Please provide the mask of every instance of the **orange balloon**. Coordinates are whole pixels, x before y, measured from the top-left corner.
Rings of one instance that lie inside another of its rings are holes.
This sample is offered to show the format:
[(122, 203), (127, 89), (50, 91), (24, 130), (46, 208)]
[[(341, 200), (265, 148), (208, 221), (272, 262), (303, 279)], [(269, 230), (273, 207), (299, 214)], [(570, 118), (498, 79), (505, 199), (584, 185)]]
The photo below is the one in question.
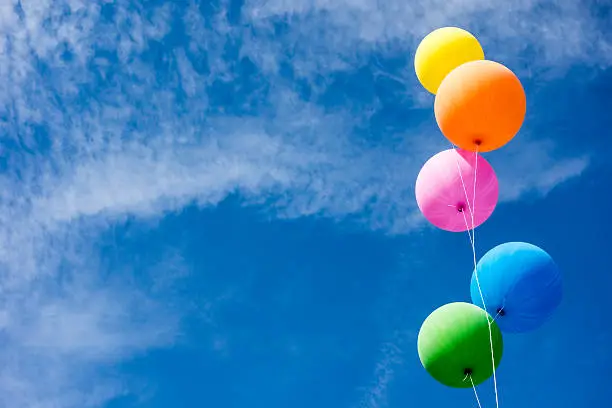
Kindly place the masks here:
[(444, 136), (457, 146), (465, 150), (484, 152), (495, 150), (509, 142), (520, 130), (526, 114), (526, 96), (520, 81), (512, 71), (500, 63), (488, 60), (478, 60), (465, 63), (456, 68), (447, 75), (442, 82), (435, 97), (434, 108), (437, 123)]

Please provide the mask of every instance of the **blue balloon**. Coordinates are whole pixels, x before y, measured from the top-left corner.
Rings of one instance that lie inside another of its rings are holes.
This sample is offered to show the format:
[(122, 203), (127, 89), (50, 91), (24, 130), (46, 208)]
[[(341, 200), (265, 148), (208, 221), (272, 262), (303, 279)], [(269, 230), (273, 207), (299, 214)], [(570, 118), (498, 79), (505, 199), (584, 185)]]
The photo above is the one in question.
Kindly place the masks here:
[[(561, 302), (562, 296), (562, 278), (558, 267), (548, 253), (536, 246), (528, 243), (518, 242), (509, 242), (497, 246), (485, 254), (477, 264), (478, 278), (488, 313), (493, 316), (502, 331), (518, 333), (533, 330), (539, 327), (550, 317)], [(470, 287), (472, 303), (484, 309), (475, 274), (473, 272)]]

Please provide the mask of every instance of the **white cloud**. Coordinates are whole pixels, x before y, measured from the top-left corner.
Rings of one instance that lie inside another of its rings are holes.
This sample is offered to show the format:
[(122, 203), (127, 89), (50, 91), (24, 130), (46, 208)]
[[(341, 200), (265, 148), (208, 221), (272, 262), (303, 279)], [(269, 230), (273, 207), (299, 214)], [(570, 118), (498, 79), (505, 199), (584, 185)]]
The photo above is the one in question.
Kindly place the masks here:
[[(436, 28), (449, 25), (466, 27), (481, 39), (487, 56), (504, 62), (511, 60), (513, 68), (526, 71), (532, 67), (550, 69), (554, 66), (566, 67), (576, 62), (608, 67), (612, 62), (609, 52), (612, 43), (604, 31), (604, 27), (598, 24), (596, 11), (580, 2), (553, 2), (545, 0), (521, 0), (501, 5), (497, 0), (428, 0), (409, 4), (400, 0), (375, 1), (369, 0), (296, 0), (254, 0), (246, 2), (246, 14), (255, 25), (264, 27), (272, 20), (282, 17), (292, 18), (288, 42), (296, 45), (298, 51), (303, 51), (304, 62), (312, 61), (313, 57), (340, 59), (354, 53), (356, 48), (368, 50), (390, 46), (412, 50), (427, 33)], [(320, 46), (315, 53), (310, 48), (312, 42), (297, 43), (296, 39), (310, 39), (316, 36)]]
[[(3, 279), (0, 288), (0, 322), (3, 351), (0, 355), (0, 406), (52, 407), (95, 407), (124, 391), (124, 384), (111, 377), (98, 375), (98, 368), (140, 353), (146, 349), (171, 345), (180, 331), (180, 313), (163, 303), (164, 297), (156, 296), (160, 286), (152, 283), (150, 287), (133, 284), (134, 271), (131, 266), (115, 273), (108, 271), (101, 265), (98, 250), (93, 244), (98, 234), (90, 223), (55, 224), (51, 228), (41, 225), (33, 217), (16, 224), (3, 219), (2, 247), (3, 251), (1, 269)], [(175, 271), (185, 268), (176, 258), (170, 257), (160, 265), (143, 265), (154, 278), (158, 276), (163, 288), (171, 288), (174, 280), (182, 276)], [(97, 271), (106, 271), (102, 276)]]
[(394, 369), (403, 362), (403, 350), (397, 345), (393, 343), (387, 343), (382, 346), (380, 354), (382, 355), (381, 359), (377, 362), (374, 372), (374, 382), (364, 389), (363, 396), (358, 405), (359, 408), (382, 408), (388, 406), (387, 395), (388, 387), (394, 376)]
[[(560, 157), (556, 147), (550, 139), (533, 140), (527, 135), (523, 139), (507, 146), (504, 152), (497, 155), (493, 159), (497, 165), (496, 171), (500, 180), (500, 201), (511, 201), (516, 200), (526, 194), (542, 197), (549, 193), (555, 187), (571, 179), (581, 175), (588, 167), (591, 157), (586, 153), (576, 157)], [(521, 167), (515, 164), (521, 162)]]
[[(392, 147), (368, 145), (353, 134), (355, 127), (366, 123), (370, 112), (356, 114), (348, 106), (331, 112), (298, 98), (293, 81), (279, 75), (282, 62), (291, 62), (296, 77), (307, 78), (315, 94), (321, 96), (330, 82), (321, 76), (360, 67), (369, 51), (412, 50), (420, 38), (435, 26), (462, 22), (482, 29), (484, 43), (504, 42), (494, 53), (500, 58), (535, 48), (534, 62), (541, 67), (577, 62), (605, 66), (611, 62), (603, 51), (610, 47), (586, 10), (577, 5), (556, 5), (536, 17), (528, 17), (542, 2), (513, 2), (511, 11), (483, 1), (436, 1), (425, 3), (349, 1), (341, 2), (270, 1), (245, 3), (246, 29), (229, 25), (226, 10), (209, 19), (199, 15), (193, 3), (185, 14), (169, 2), (159, 8), (120, 2), (17, 0), (0, 4), (0, 124), (2, 128), (0, 159), (0, 269), (1, 283), (0, 322), (3, 350), (0, 354), (0, 401), (4, 406), (68, 407), (98, 406), (126, 387), (96, 372), (96, 367), (156, 347), (171, 345), (180, 331), (180, 313), (163, 307), (157, 298), (173, 281), (167, 275), (159, 276), (157, 289), (135, 287), (124, 281), (109, 283), (101, 278), (107, 271), (94, 244), (99, 232), (128, 214), (155, 218), (194, 201), (211, 206), (238, 190), (249, 203), (266, 203), (285, 218), (316, 214), (339, 218), (359, 214), (371, 227), (404, 233), (419, 223), (412, 192), (418, 169), (428, 156), (447, 146), (432, 123), (417, 127)], [(580, 174), (589, 162), (584, 157), (565, 158), (550, 144), (517, 139), (516, 149), (532, 143), (529, 178), (517, 174), (510, 165), (518, 153), (498, 153), (494, 163), (506, 185), (505, 199), (516, 199), (529, 190), (544, 193), (565, 179)], [(255, 76), (251, 94), (243, 95), (237, 62), (224, 57), (228, 45), (238, 37), (244, 41), (237, 57), (248, 56), (262, 73)], [(209, 87), (224, 86), (222, 94), (244, 99), (240, 105), (250, 116), (222, 111)], [(172, 31), (171, 18), (182, 18), (191, 42), (177, 46), (165, 36)], [(423, 98), (407, 67), (398, 79), (408, 99)], [(291, 15), (290, 25), (283, 36), (273, 37), (271, 18)], [(148, 54), (152, 46), (176, 47), (156, 55)], [(157, 70), (158, 65), (172, 68), (161, 75)], [(249, 106), (264, 98), (257, 111)], [(518, 58), (515, 63), (521, 69), (528, 67)]]

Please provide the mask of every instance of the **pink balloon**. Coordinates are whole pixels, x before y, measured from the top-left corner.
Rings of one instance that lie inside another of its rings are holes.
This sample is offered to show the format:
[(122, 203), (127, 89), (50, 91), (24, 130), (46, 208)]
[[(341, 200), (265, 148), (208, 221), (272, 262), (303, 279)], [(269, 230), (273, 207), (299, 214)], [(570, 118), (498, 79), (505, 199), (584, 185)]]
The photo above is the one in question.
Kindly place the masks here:
[[(491, 166), (481, 155), (460, 149), (449, 149), (440, 152), (429, 159), (424, 165), (418, 175), (415, 188), (416, 198), (419, 208), (427, 220), (439, 228), (447, 231), (456, 232), (466, 231), (472, 228), (472, 217), (470, 209), (474, 210), (474, 228), (485, 222), (493, 212), (497, 204), (499, 191), (497, 178), (495, 172)], [(473, 204), (475, 173), (476, 179), (475, 207)]]

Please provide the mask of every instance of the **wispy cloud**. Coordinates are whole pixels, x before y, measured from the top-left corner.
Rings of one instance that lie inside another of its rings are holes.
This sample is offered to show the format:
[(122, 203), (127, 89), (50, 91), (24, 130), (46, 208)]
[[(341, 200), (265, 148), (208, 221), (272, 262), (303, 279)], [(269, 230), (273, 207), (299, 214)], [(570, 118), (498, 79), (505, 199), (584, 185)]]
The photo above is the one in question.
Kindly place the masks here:
[[(502, 6), (493, 0), (431, 0), (410, 4), (397, 0), (378, 2), (363, 0), (334, 1), (330, 0), (297, 0), (247, 1), (246, 14), (254, 23), (264, 26), (272, 20), (285, 17), (291, 21), (288, 38), (313, 38), (315, 33), (321, 45), (315, 52), (311, 49), (312, 41), (305, 41), (304, 45), (296, 43), (297, 50), (303, 50), (304, 61), (312, 61), (312, 57), (326, 58), (331, 53), (337, 60), (356, 55), (356, 51), (364, 52), (387, 47), (414, 49), (422, 37), (435, 28), (450, 25), (458, 25), (469, 29), (478, 34), (487, 50), (498, 43), (504, 46), (494, 46), (493, 57), (513, 64), (518, 69), (546, 68), (551, 69), (554, 65), (565, 69), (574, 62), (598, 66), (608, 66), (612, 61), (609, 54), (600, 55), (611, 47), (610, 41), (597, 17), (595, 4), (589, 4), (570, 2), (554, 3), (544, 0), (521, 0)], [(529, 64), (525, 64), (525, 58), (529, 58)]]
[[(357, 215), (371, 227), (405, 233), (420, 222), (413, 200), (413, 184), (419, 168), (426, 158), (446, 145), (431, 123), (392, 130), (384, 143), (371, 143), (356, 135), (369, 127), (376, 112), (386, 103), (380, 93), (370, 92), (367, 104), (343, 95), (345, 102), (331, 107), (326, 101), (340, 74), (349, 76), (376, 61), (369, 78), (392, 80), (402, 102), (412, 107), (432, 101), (418, 88), (411, 73), (410, 54), (423, 34), (439, 25), (456, 24), (478, 29), (486, 46), (502, 43), (493, 53), (497, 59), (510, 58), (515, 69), (528, 72), (532, 62), (539, 70), (576, 63), (608, 67), (610, 46), (586, 7), (519, 1), (505, 9), (486, 1), (434, 1), (407, 6), (407, 2), (247, 1), (240, 15), (223, 2), (210, 6), (192, 3), (183, 9), (173, 2), (154, 7), (136, 2), (17, 0), (0, 5), (0, 123), (2, 130), (0, 160), (0, 273), (2, 277), (0, 313), (3, 347), (0, 375), (0, 401), (6, 406), (79, 407), (97, 406), (125, 389), (109, 378), (97, 376), (95, 366), (173, 343), (180, 330), (180, 313), (160, 306), (157, 292), (121, 282), (110, 283), (102, 278), (108, 272), (94, 243), (99, 233), (127, 214), (154, 218), (193, 202), (213, 206), (229, 194), (237, 191), (250, 203), (265, 203), (283, 218), (317, 214), (340, 218)], [(563, 180), (578, 175), (588, 165), (587, 159), (556, 154), (555, 146), (526, 140), (521, 143), (537, 143), (528, 180), (508, 169), (513, 154), (499, 154), (494, 160), (507, 186), (505, 199), (516, 199), (529, 190), (545, 192)], [(392, 70), (378, 60), (403, 53), (404, 61)]]
[[(110, 273), (100, 263), (99, 250), (89, 243), (96, 239), (97, 233), (88, 226), (73, 222), (64, 227), (47, 229), (34, 221), (17, 227), (3, 219), (2, 249), (11, 256), (3, 256), (1, 268), (3, 279), (1, 290), (2, 337), (3, 351), (0, 355), (2, 366), (0, 373), (0, 405), (43, 407), (97, 406), (123, 390), (123, 384), (110, 377), (100, 377), (97, 373), (99, 368), (139, 353), (147, 348), (171, 345), (180, 331), (180, 315), (155, 294), (160, 289), (153, 285), (134, 285), (130, 268), (119, 274)], [(155, 277), (155, 266), (163, 267), (166, 280), (162, 284), (166, 289), (172, 285), (172, 276), (177, 268), (184, 268), (173, 257), (162, 265), (150, 264), (148, 272)]]
[[(500, 190), (500, 201), (511, 201), (516, 200), (526, 194), (538, 197), (544, 196), (557, 186), (571, 179), (581, 175), (588, 167), (591, 160), (591, 155), (585, 152), (578, 156), (564, 157), (558, 153), (558, 149), (550, 139), (535, 140), (530, 138), (518, 143), (509, 145), (503, 155), (496, 161), (500, 182), (504, 186)], [(521, 163), (521, 166), (516, 166), (515, 163)]]
[(381, 357), (376, 364), (374, 371), (373, 380), (372, 384), (364, 388), (362, 397), (358, 405), (359, 408), (382, 408), (388, 406), (387, 394), (389, 384), (393, 381), (395, 369), (402, 364), (404, 350), (399, 346), (396, 337), (395, 341), (383, 344), (380, 351)]

